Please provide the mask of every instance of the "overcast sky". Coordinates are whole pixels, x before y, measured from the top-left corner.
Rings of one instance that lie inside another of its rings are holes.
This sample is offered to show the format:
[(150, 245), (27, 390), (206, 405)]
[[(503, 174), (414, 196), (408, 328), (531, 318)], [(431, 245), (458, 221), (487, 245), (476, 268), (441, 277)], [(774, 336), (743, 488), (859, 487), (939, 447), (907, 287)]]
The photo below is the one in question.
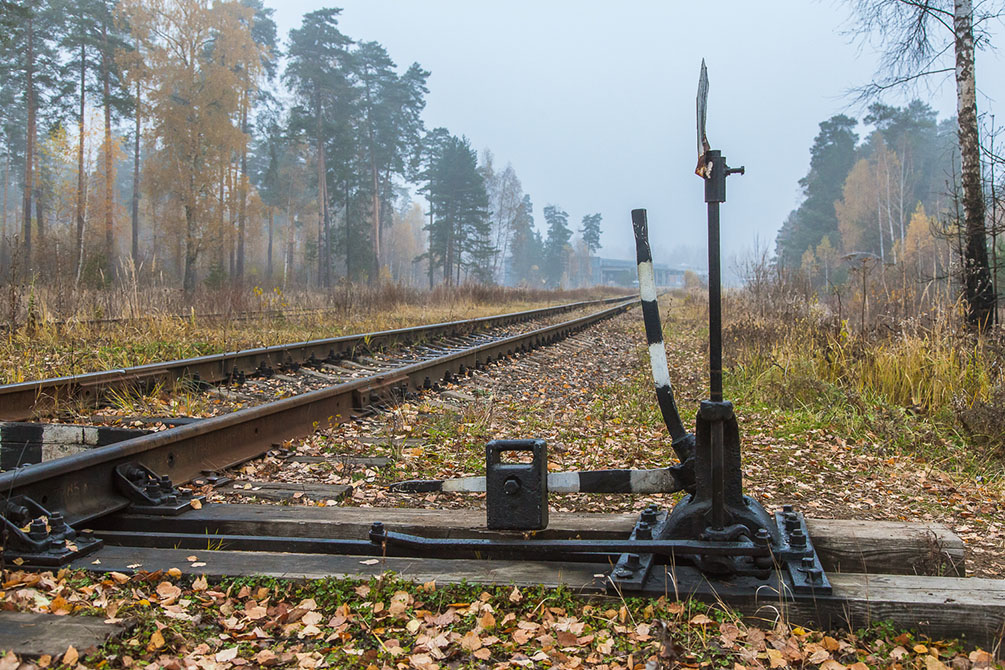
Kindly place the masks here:
[[(725, 260), (747, 254), (757, 239), (772, 250), (778, 227), (799, 201), (798, 181), (807, 171), (810, 147), (820, 122), (839, 112), (863, 116), (845, 92), (870, 80), (877, 62), (876, 53), (842, 34), (848, 15), (844, 3), (802, 0), (698, 2), (638, 1), (622, 3), (574, 0), (342, 0), (341, 30), (353, 39), (380, 41), (402, 70), (415, 60), (431, 72), (425, 117), (426, 127), (444, 126), (457, 135), (466, 135), (477, 150), (490, 149), (499, 168), (510, 162), (533, 200), (537, 225), (543, 230), (542, 208), (549, 203), (563, 207), (576, 230), (584, 213), (599, 212), (603, 215), (602, 255), (630, 259), (634, 253), (629, 215), (632, 208), (647, 207), (656, 262), (666, 259), (677, 245), (687, 245), (704, 254), (706, 232), (702, 182), (693, 172), (696, 161), (695, 98), (700, 61), (706, 59), (710, 80), (708, 134), (712, 147), (722, 149), (731, 166), (746, 165), (747, 175), (730, 177), (722, 217)], [(1000, 53), (981, 53), (978, 58), (979, 112), (993, 110), (1005, 96), (1005, 61)], [(326, 5), (308, 0), (270, 0), (283, 40), (304, 14)], [(955, 113), (955, 86), (951, 78), (921, 95), (944, 117)], [(890, 97), (889, 104), (902, 104), (903, 97)]]

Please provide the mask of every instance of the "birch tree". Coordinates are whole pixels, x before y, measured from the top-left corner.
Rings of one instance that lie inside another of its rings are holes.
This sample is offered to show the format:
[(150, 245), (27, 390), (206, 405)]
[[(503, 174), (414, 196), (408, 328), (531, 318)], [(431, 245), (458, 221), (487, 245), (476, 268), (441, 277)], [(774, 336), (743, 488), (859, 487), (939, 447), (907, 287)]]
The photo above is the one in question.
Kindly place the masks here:
[[(980, 330), (994, 322), (996, 301), (989, 268), (985, 222), (985, 206), (981, 176), (981, 153), (976, 98), (975, 49), (988, 43), (988, 34), (981, 28), (989, 19), (1002, 16), (1004, 10), (1000, 1), (981, 3), (980, 13), (975, 13), (973, 0), (851, 0), (856, 20), (852, 31), (861, 37), (877, 36), (883, 47), (879, 76), (859, 91), (864, 98), (874, 98), (887, 90), (913, 84), (928, 76), (953, 73), (956, 82), (958, 135), (960, 149), (964, 240), (962, 265), (964, 294), (967, 305), (967, 323)], [(954, 63), (948, 63), (948, 53), (954, 54)]]

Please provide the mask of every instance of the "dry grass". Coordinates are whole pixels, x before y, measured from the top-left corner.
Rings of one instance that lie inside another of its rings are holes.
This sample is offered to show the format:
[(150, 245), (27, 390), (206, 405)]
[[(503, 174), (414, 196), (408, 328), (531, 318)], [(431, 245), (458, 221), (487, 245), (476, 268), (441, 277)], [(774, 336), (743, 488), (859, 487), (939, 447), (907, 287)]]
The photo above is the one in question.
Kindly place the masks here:
[(28, 295), (21, 319), (0, 336), (0, 384), (124, 367), (239, 349), (468, 318), (529, 309), (618, 294), (611, 290), (549, 292), (491, 287), (472, 287), (424, 292), (393, 286), (379, 288), (341, 287), (329, 294), (299, 294), (291, 296), (251, 289), (238, 296), (222, 290), (214, 307), (207, 296), (183, 316), (169, 311), (170, 300), (160, 301), (156, 292), (131, 297), (138, 306), (130, 307), (121, 321), (92, 321), (80, 315), (89, 313), (104, 320), (107, 295), (101, 293), (89, 309), (78, 310), (67, 320), (55, 320), (60, 311), (36, 295)]
[(924, 323), (910, 319), (857, 332), (817, 304), (807, 302), (795, 318), (788, 310), (785, 315), (747, 310), (741, 294), (730, 300), (726, 314), (730, 317), (724, 332), (727, 359), (731, 359), (736, 379), (741, 386), (749, 386), (752, 397), (790, 409), (817, 409), (843, 407), (865, 420), (874, 420), (876, 408), (916, 415), (974, 447), (979, 447), (983, 455), (1005, 456), (1005, 334), (999, 329), (981, 336), (961, 328), (959, 315), (947, 309)]

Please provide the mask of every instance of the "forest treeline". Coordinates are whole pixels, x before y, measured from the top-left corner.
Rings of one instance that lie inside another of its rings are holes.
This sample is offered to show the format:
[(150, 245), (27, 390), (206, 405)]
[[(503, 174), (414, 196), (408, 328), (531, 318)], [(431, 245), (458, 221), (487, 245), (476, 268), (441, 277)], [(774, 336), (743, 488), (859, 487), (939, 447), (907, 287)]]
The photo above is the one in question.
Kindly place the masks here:
[(182, 286), (188, 294), (200, 285), (248, 282), (328, 287), (339, 281), (433, 285), (473, 282), (572, 287), (591, 284), (591, 257), (600, 246), (601, 215), (586, 214), (577, 226), (557, 204), (544, 207), (545, 234), (535, 227), (532, 204), (512, 166), (498, 167), (487, 149), (479, 156), (468, 139), (445, 128), (425, 129), (421, 116), (426, 102), (428, 72), (417, 63), (401, 69), (380, 43), (350, 37), (339, 30), (339, 8), (325, 8), (304, 15), (301, 25), (282, 38), (262, 0), (0, 0), (0, 170), (3, 174), (1, 262), (5, 281), (57, 282), (100, 287), (124, 275), (155, 285)]
[[(860, 142), (858, 120), (842, 114), (822, 122), (811, 149), (810, 169), (800, 183), (804, 199), (788, 216), (776, 237), (775, 257), (778, 270), (803, 282), (822, 296), (856, 296), (864, 321), (869, 299), (902, 316), (912, 315), (941, 301), (955, 302), (962, 280), (965, 241), (961, 200), (960, 158), (956, 118), (939, 120), (933, 108), (918, 99), (902, 107), (873, 103), (862, 120), (868, 130)], [(1001, 167), (993, 151), (988, 151), (985, 169), (986, 223), (991, 259), (992, 280), (997, 294), (999, 238), (1004, 218), (995, 180)], [(994, 128), (985, 133), (993, 149)]]

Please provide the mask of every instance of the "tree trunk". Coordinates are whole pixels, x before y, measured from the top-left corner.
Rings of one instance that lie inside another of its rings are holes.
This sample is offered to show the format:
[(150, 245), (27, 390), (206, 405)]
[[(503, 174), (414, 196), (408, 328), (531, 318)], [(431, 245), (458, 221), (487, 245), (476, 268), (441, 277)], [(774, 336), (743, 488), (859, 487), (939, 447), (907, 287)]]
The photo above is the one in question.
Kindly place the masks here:
[(373, 132), (371, 129), (370, 134), (370, 174), (374, 191), (373, 198), (374, 221), (372, 234), (373, 240), (374, 265), (370, 278), (370, 284), (375, 285), (380, 282), (380, 184), (377, 178), (377, 158), (374, 154), (373, 143)]
[(110, 71), (107, 25), (103, 20), (102, 25), (103, 51), (101, 60), (102, 67), (104, 118), (104, 211), (105, 243), (106, 262), (109, 280), (114, 276), (115, 269), (114, 262), (114, 247), (113, 192), (114, 183), (112, 149)]
[(131, 248), (131, 254), (134, 267), (138, 266), (139, 262), (139, 212), (140, 190), (140, 148), (141, 126), (141, 89), (140, 84), (137, 80), (136, 89), (134, 139), (134, 157), (131, 212), (131, 227), (132, 231)]
[(34, 194), (36, 217), (36, 227), (38, 234), (38, 240), (40, 244), (44, 243), (46, 236), (46, 229), (44, 211), (44, 205), (42, 195), (42, 165), (41, 160), (36, 160), (37, 169)]
[(198, 251), (198, 246), (195, 234), (195, 217), (192, 205), (186, 204), (184, 208), (186, 221), (185, 253), (183, 287), (186, 298), (190, 298), (194, 292), (196, 285), (196, 263)]
[(85, 46), (82, 42), (80, 49), (79, 113), (78, 124), (78, 153), (76, 203), (76, 240), (75, 257), (77, 270), (74, 282), (79, 282), (83, 259), (83, 249), (85, 218), (85, 171), (84, 167), (85, 121), (85, 98), (86, 56)]
[(328, 270), (329, 261), (326, 251), (328, 247), (329, 227), (326, 182), (326, 166), (324, 142), (320, 106), (316, 106), (316, 141), (318, 182), (319, 215), (317, 244), (318, 262), (318, 286), (326, 286), (330, 284)]
[(959, 139), (961, 154), (961, 175), (965, 224), (964, 279), (964, 292), (967, 303), (967, 321), (971, 327), (982, 329), (994, 323), (996, 297), (993, 292), (989, 269), (985, 225), (985, 206), (982, 187), (978, 119), (977, 118), (972, 0), (954, 0), (954, 17)]
[(433, 248), (433, 205), (431, 199), (429, 203), (430, 208), (429, 215), (430, 222), (429, 227), (429, 243), (427, 259), (427, 268), (429, 288), (431, 291), (434, 286)]
[(2, 220), (0, 220), (0, 242), (7, 236), (7, 218), (8, 202), (9, 180), (10, 156), (10, 146), (8, 141), (5, 147), (5, 157), (3, 185), (3, 201)]
[(33, 161), (36, 118), (36, 105), (34, 85), (34, 47), (33, 20), (30, 14), (26, 21), (27, 42), (26, 49), (26, 101), (27, 111), (24, 188), (23, 193), (23, 222), (22, 231), (24, 255), (24, 263), (26, 267), (31, 267), (31, 212), (34, 174), (33, 167)]
[(267, 254), (267, 266), (266, 273), (267, 279), (271, 282), (273, 274), (273, 247), (274, 225), (274, 207), (269, 206), (268, 231)]
[(237, 245), (235, 275), (236, 279), (241, 280), (244, 274), (245, 252), (247, 181), (247, 145), (248, 123), (248, 95), (245, 91), (243, 98), (241, 113), (241, 129), (245, 136), (245, 140), (241, 152), (240, 171), (238, 193), (238, 216)]

